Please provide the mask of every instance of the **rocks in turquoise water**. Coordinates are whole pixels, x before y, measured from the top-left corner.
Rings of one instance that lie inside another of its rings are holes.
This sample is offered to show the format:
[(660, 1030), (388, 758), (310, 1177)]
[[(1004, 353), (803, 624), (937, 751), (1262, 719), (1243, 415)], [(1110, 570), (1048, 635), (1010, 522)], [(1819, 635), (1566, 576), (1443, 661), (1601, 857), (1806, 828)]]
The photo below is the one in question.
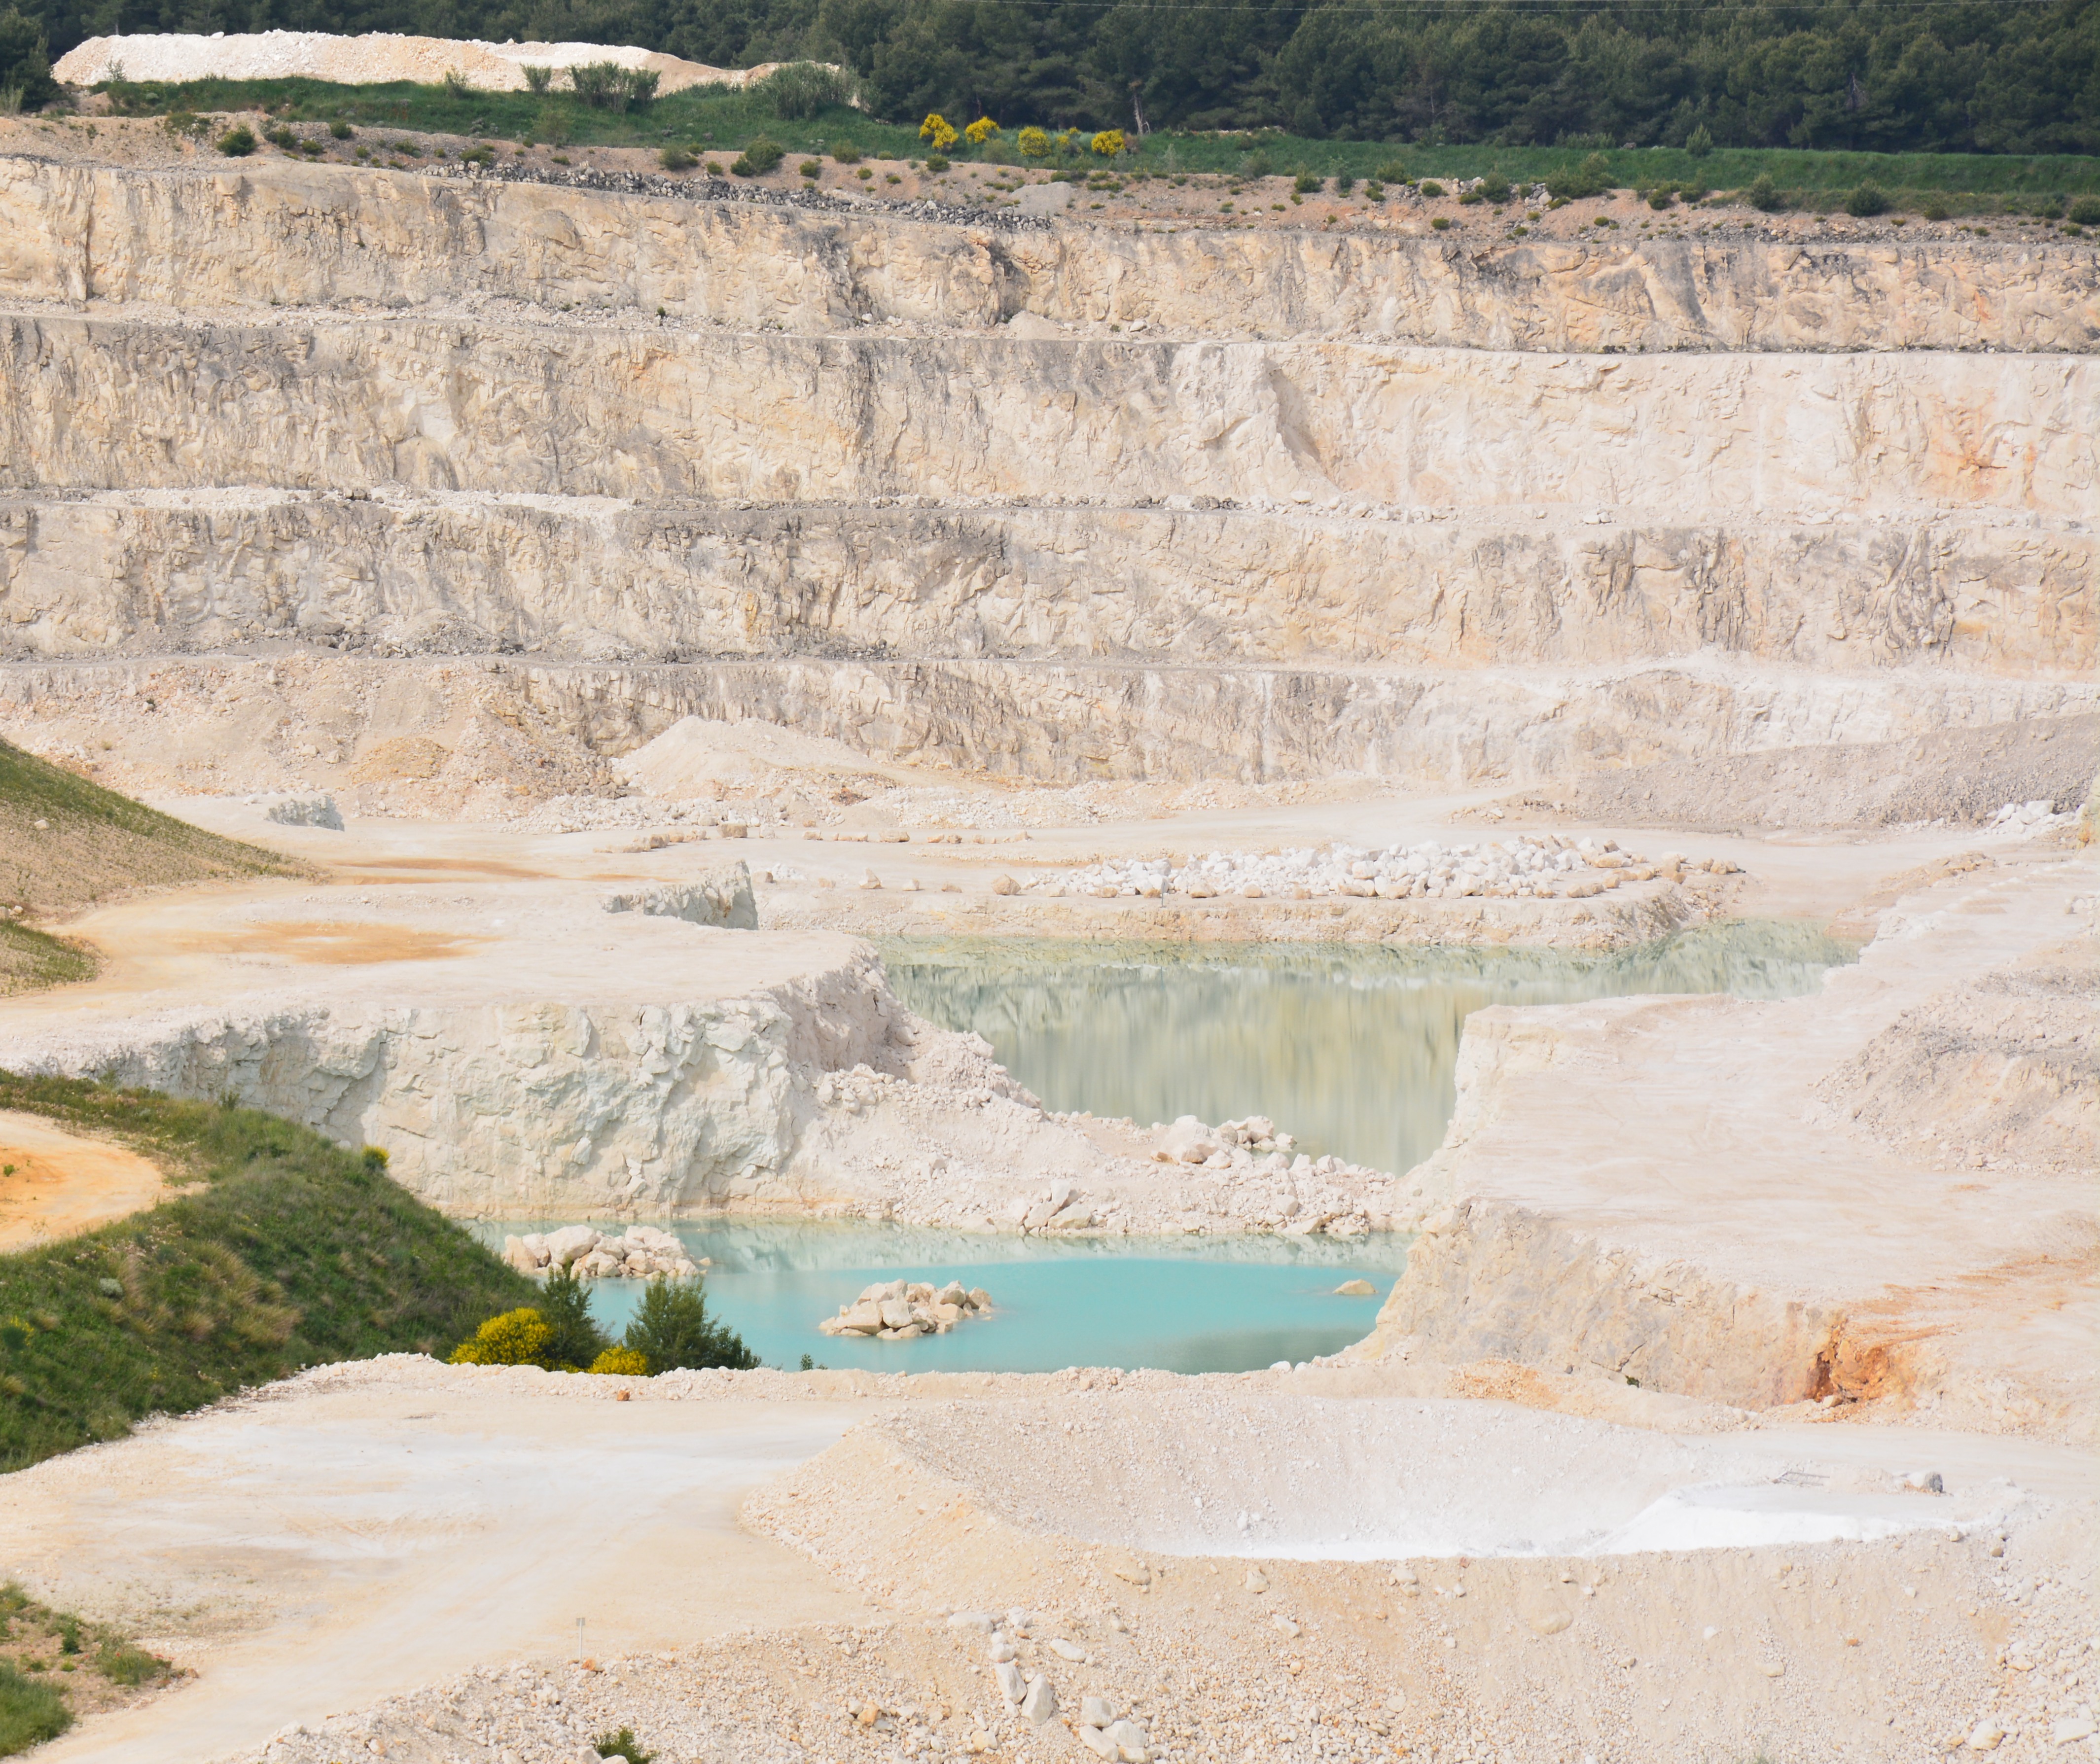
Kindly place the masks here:
[(925, 1282), (908, 1282), (901, 1279), (867, 1286), (853, 1303), (842, 1306), (836, 1316), (822, 1320), (817, 1326), (823, 1334), (893, 1340), (916, 1338), (922, 1335), (946, 1333), (965, 1318), (987, 1316), (993, 1308), (989, 1294), (982, 1288), (966, 1290), (956, 1281), (938, 1289)]
[(623, 1236), (609, 1236), (588, 1226), (568, 1226), (551, 1233), (505, 1237), (503, 1254), (505, 1261), (528, 1275), (562, 1269), (580, 1279), (668, 1277), (691, 1277), (702, 1271), (673, 1233), (653, 1227), (631, 1226)]

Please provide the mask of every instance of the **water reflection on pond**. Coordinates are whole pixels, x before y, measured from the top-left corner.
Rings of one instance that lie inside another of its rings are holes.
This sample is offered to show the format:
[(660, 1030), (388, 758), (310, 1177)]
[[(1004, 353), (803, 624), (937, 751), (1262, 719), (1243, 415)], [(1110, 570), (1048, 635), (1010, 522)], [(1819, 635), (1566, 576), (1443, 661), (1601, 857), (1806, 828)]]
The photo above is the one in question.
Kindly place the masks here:
[(1132, 1117), (1143, 1125), (1190, 1113), (1211, 1122), (1260, 1112), (1298, 1136), (1304, 1149), (1401, 1172), (1436, 1148), (1454, 1106), (1455, 1056), (1465, 1017), (1485, 1005), (1548, 1003), (1642, 993), (1723, 993), (1771, 999), (1816, 990), (1829, 967), (1856, 959), (1857, 948), (1795, 921), (1745, 921), (1692, 929), (1656, 944), (1615, 954), (1444, 946), (1401, 948), (1357, 944), (1198, 944), (977, 938), (885, 940), (879, 943), (896, 994), (915, 1011), (943, 1026), (982, 1034), (1013, 1074), (1053, 1109)]

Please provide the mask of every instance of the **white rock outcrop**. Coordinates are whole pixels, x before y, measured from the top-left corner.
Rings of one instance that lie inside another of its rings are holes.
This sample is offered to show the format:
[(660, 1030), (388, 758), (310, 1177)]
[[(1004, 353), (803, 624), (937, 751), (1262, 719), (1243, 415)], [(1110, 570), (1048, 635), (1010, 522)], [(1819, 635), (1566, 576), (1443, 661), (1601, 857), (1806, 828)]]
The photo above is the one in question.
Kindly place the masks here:
[(643, 1225), (633, 1225), (620, 1235), (609, 1235), (587, 1226), (564, 1227), (550, 1233), (505, 1236), (502, 1253), (505, 1262), (527, 1274), (552, 1272), (569, 1272), (580, 1279), (672, 1277), (689, 1279), (699, 1274), (703, 1263), (695, 1263), (672, 1233)]
[(903, 1341), (951, 1331), (960, 1321), (990, 1315), (993, 1308), (989, 1294), (982, 1288), (965, 1290), (958, 1280), (938, 1288), (927, 1282), (909, 1282), (902, 1279), (868, 1286), (851, 1304), (841, 1305), (836, 1315), (820, 1321), (818, 1329), (826, 1334)]

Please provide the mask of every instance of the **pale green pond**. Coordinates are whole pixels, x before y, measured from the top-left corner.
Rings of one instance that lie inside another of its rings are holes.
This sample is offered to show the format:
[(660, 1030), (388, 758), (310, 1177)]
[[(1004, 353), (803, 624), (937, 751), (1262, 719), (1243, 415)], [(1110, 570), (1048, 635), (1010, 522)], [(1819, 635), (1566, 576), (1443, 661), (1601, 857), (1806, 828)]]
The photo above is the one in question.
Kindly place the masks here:
[(1327, 1152), (1380, 1169), (1402, 1172), (1436, 1148), (1453, 1109), (1457, 1052), (1466, 1017), (1486, 1005), (1542, 1004), (1641, 993), (1711, 993), (1772, 999), (1817, 990), (1828, 968), (1856, 959), (1857, 947), (1796, 921), (1747, 921), (1698, 928), (1631, 951), (1595, 955), (1557, 950), (1399, 948), (1352, 944), (1184, 944), (1007, 939), (888, 940), (879, 944), (895, 992), (911, 1008), (942, 1026), (983, 1034), (1012, 1073), (1051, 1108), (1156, 1122), (1191, 1114), (1209, 1122), (1266, 1114), (1315, 1156)]

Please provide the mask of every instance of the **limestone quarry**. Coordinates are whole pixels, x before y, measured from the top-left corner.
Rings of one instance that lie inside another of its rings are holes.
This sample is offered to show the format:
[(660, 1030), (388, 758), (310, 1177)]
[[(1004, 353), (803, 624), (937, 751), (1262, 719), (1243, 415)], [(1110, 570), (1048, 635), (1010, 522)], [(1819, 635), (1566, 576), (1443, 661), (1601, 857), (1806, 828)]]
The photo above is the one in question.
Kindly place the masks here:
[[(237, 1099), (384, 1153), (392, 1177), (532, 1268), (578, 1268), (610, 1292), (698, 1265), (677, 1231), (719, 1221), (937, 1228), (1047, 1257), (1136, 1242), (1406, 1244), (1370, 1333), (1347, 1347), (1222, 1372), (783, 1369), (594, 1378), (397, 1356), (312, 1371), (0, 1480), (0, 1564), (39, 1595), (128, 1621), (196, 1677), (52, 1744), (54, 1759), (578, 1761), (620, 1727), (668, 1761), (1006, 1758), (1539, 1764), (2096, 1757), (2100, 899), (2093, 786), (2100, 765), (2100, 262), (2089, 240), (1755, 216), (1579, 232), (1620, 198), (1573, 205), (1520, 239), (1461, 211), (1207, 223), (1166, 189), (1101, 210), (964, 201), (932, 183), (682, 183), (625, 163), (415, 170), (202, 156), (114, 121), (101, 131), (0, 122), (0, 738), (283, 860), (283, 871), (84, 897), (24, 833), (1, 902), (96, 953), (94, 977), (0, 999), (0, 1066)], [(1816, 926), (1860, 950), (1807, 992), (1490, 1005), (1465, 1017), (1442, 1144), (1406, 1169), (1326, 1150), (1281, 1108), (1145, 1121), (1037, 1093), (992, 1042), (908, 1008), (873, 937), (1604, 955), (1764, 919)], [(902, 1356), (1034, 1324), (1004, 1284), (903, 1268), (840, 1287), (827, 1333)]]

